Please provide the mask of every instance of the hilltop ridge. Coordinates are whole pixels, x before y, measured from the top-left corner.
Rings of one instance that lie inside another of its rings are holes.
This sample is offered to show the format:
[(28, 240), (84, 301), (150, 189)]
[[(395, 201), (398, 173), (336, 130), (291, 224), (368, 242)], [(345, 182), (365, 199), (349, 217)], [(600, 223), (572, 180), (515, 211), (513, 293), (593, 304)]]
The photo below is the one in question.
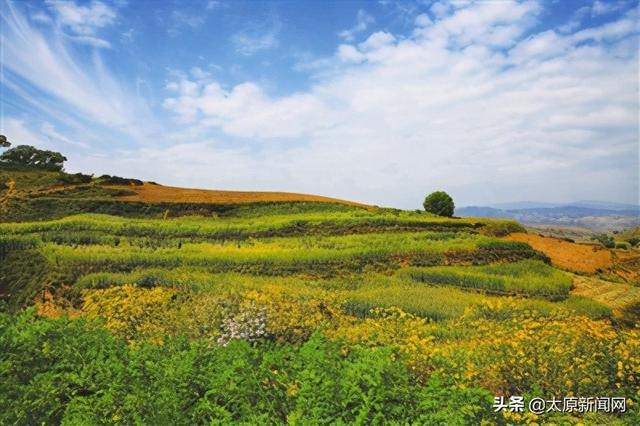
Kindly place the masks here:
[(323, 203), (355, 208), (370, 208), (371, 206), (357, 202), (310, 194), (269, 191), (239, 191), (184, 188), (160, 185), (154, 182), (146, 182), (136, 179), (105, 175), (97, 177), (80, 173), (72, 174), (61, 171), (50, 171), (30, 169), (0, 168), (0, 221), (12, 221), (53, 219), (79, 213), (103, 213), (134, 217), (179, 216), (194, 214), (223, 214), (235, 208), (252, 204), (279, 203)]

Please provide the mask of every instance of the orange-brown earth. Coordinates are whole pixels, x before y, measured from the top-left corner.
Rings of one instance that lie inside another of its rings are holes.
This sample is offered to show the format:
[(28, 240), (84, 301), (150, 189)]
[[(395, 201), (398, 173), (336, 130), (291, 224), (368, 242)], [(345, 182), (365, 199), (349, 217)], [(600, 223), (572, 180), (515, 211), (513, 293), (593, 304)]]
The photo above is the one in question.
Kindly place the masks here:
[(327, 197), (305, 194), (282, 192), (225, 191), (221, 190), (212, 190), (181, 188), (145, 183), (140, 186), (110, 186), (110, 188), (119, 189), (125, 188), (135, 192), (136, 194), (120, 196), (116, 198), (126, 201), (138, 201), (150, 203), (168, 202), (185, 203), (235, 204), (239, 203), (272, 202), (302, 201), (311, 202), (327, 202), (356, 206), (369, 207), (366, 205), (349, 201)]
[(525, 242), (537, 250), (547, 255), (555, 266), (573, 272), (593, 274), (600, 273), (606, 273), (613, 274), (629, 282), (637, 281), (640, 277), (640, 254), (636, 251), (611, 250), (597, 245), (574, 243), (552, 237), (547, 237), (529, 233), (514, 233), (505, 238), (509, 240)]
[(514, 233), (505, 238), (509, 240), (525, 242), (532, 246), (536, 250), (541, 251), (549, 257), (554, 265), (561, 268), (577, 272), (594, 273), (611, 268), (613, 265), (613, 255), (611, 251), (599, 246), (584, 244), (578, 244), (551, 237), (546, 237), (535, 234), (525, 233)]

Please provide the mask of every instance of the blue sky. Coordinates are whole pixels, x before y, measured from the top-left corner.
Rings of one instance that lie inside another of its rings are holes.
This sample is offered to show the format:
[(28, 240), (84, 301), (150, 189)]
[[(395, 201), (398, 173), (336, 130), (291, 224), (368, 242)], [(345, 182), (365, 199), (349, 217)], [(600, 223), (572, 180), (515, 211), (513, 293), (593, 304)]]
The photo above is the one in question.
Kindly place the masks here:
[(478, 1), (474, 2), (392, 1), (72, 1), (11, 2), (0, 0), (1, 30), (0, 131), (16, 144), (30, 144), (64, 152), (69, 159), (67, 170), (131, 176), (179, 186), (231, 189), (309, 192), (389, 206), (417, 208), (428, 191), (446, 189), (460, 205), (532, 200), (559, 202), (586, 199), (638, 203), (639, 180), (638, 89), (638, 9), (635, 1)]

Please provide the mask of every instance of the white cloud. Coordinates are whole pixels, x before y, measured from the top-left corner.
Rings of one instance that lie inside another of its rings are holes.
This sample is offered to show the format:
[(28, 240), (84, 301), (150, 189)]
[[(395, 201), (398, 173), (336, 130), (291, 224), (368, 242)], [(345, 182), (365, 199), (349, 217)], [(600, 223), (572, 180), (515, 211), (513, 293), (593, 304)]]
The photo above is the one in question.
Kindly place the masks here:
[(37, 12), (36, 12), (31, 15), (31, 19), (35, 22), (36, 22), (44, 24), (51, 24), (52, 22), (51, 17), (45, 13), (39, 11)]
[[(56, 31), (43, 32), (33, 28), (19, 10), (8, 3), (1, 22), (3, 28), (2, 41), (3, 51), (2, 66), (5, 72), (2, 84), (5, 89), (10, 90), (34, 110), (29, 113), (35, 116), (39, 112), (79, 134), (84, 140), (93, 139), (91, 135), (104, 134), (108, 128), (112, 139), (115, 135), (126, 140), (141, 140), (143, 135), (155, 130), (156, 125), (145, 102), (124, 84), (113, 77), (103, 64), (99, 50), (88, 57), (79, 57), (68, 41), (77, 41)], [(38, 131), (50, 129), (46, 126), (37, 125)], [(109, 138), (102, 143), (110, 144)]]
[(361, 62), (366, 59), (365, 55), (353, 46), (351, 45), (341, 45), (338, 47), (337, 56), (344, 62)]
[(604, 15), (620, 10), (626, 6), (626, 2), (622, 1), (613, 1), (611, 0), (607, 1), (603, 1), (597, 0), (592, 4), (591, 10), (592, 16), (597, 16)]
[(578, 31), (571, 36), (574, 42), (579, 42), (587, 40), (602, 41), (611, 41), (633, 35), (637, 36), (640, 31), (638, 24), (638, 9), (632, 9), (624, 15), (621, 19), (593, 28), (589, 28)]
[[(313, 61), (311, 88), (278, 97), (254, 80), (226, 87), (207, 69), (193, 67), (184, 72), (171, 72), (164, 107), (176, 116), (170, 132), (161, 132), (145, 104), (107, 71), (100, 60), (100, 51), (82, 61), (73, 55), (69, 37), (37, 31), (9, 5), (2, 22), (5, 77), (3, 86), (52, 119), (43, 123), (5, 116), (0, 128), (13, 140), (69, 152), (69, 169), (140, 177), (174, 185), (236, 189), (279, 190), (316, 193), (384, 205), (416, 208), (426, 192), (441, 188), (451, 192), (458, 205), (529, 199), (556, 201), (596, 198), (637, 203), (638, 185), (638, 49), (637, 13), (633, 10), (613, 22), (581, 30), (555, 28), (536, 31), (535, 23), (543, 16), (540, 4), (533, 2), (457, 2), (450, 6), (431, 6), (432, 22), (418, 20), (411, 36), (383, 32), (359, 31), (359, 43), (340, 44), (332, 57)], [(277, 36), (263, 38), (275, 24), (273, 20), (269, 24), (243, 28), (235, 47), (247, 54), (277, 46)], [(131, 142), (108, 154), (100, 149), (115, 144), (120, 136)], [(79, 142), (96, 148), (92, 156), (70, 144)], [(46, 94), (34, 95), (31, 84)]]
[(431, 25), (433, 22), (430, 17), (426, 14), (421, 14), (416, 17), (415, 21), (415, 25), (419, 27), (425, 27)]
[(260, 51), (272, 49), (278, 47), (279, 43), (279, 35), (282, 26), (280, 22), (277, 18), (273, 18), (262, 24), (250, 24), (243, 30), (236, 33), (230, 38), (237, 52), (242, 55), (249, 56), (253, 55)]
[[(637, 202), (638, 182), (637, 29), (630, 24), (634, 17), (629, 14), (615, 22), (568, 35), (551, 30), (527, 35), (542, 10), (538, 3), (481, 2), (458, 6), (427, 27), (417, 27), (413, 37), (402, 39), (387, 33), (374, 33), (360, 45), (339, 45), (334, 60), (326, 62), (335, 72), (323, 74), (309, 90), (282, 97), (268, 96), (258, 83), (249, 82), (226, 88), (215, 82), (203, 84), (186, 77), (173, 83), (178, 92), (165, 101), (165, 106), (204, 135), (211, 129), (256, 142), (270, 140), (259, 148), (260, 155), (240, 149), (224, 152), (224, 165), (216, 158), (215, 144), (207, 147), (211, 157), (209, 167), (235, 171), (232, 178), (219, 174), (210, 184), (229, 187), (281, 188), (327, 194), (374, 203), (409, 207), (418, 205), (425, 192), (441, 187), (451, 191), (460, 204), (483, 203), (521, 198), (563, 201), (585, 197)], [(204, 169), (197, 179), (208, 180)], [(243, 176), (250, 169), (254, 175)]]
[(135, 38), (136, 32), (133, 28), (130, 28), (130, 29), (121, 33), (120, 39), (121, 43), (129, 43), (133, 42), (134, 38)]
[(56, 129), (54, 125), (48, 122), (44, 122), (41, 126), (41, 133), (48, 138), (54, 141), (60, 141), (66, 144), (83, 148), (89, 148), (90, 146), (86, 143), (79, 141), (73, 140), (62, 134)]
[(321, 101), (310, 95), (300, 94), (277, 100), (269, 98), (260, 87), (252, 83), (239, 84), (231, 90), (226, 90), (217, 83), (200, 84), (184, 79), (171, 87), (179, 90), (179, 96), (165, 99), (164, 106), (180, 115), (184, 123), (199, 123), (204, 126), (221, 127), (229, 134), (240, 137), (273, 138), (298, 137), (301, 133), (309, 131), (310, 122), (317, 121), (317, 128), (326, 126), (325, 118), (331, 115), (328, 109), (324, 108)]
[(89, 45), (98, 48), (110, 48), (111, 44), (107, 41), (103, 39), (96, 37), (91, 36), (87, 36), (81, 35), (83, 36), (73, 36), (69, 38), (73, 40), (80, 43)]
[(552, 30), (533, 35), (522, 41), (510, 51), (510, 56), (512, 60), (516, 62), (533, 61), (537, 61), (559, 55), (563, 53), (572, 46), (571, 42), (565, 37), (560, 36)]
[(64, 29), (70, 32), (74, 40), (100, 48), (111, 47), (108, 41), (98, 38), (96, 35), (99, 30), (113, 24), (117, 17), (116, 10), (100, 1), (93, 1), (85, 6), (78, 5), (74, 1), (52, 0), (46, 0), (46, 4), (52, 11), (56, 18), (56, 22)]
[(581, 26), (583, 21), (585, 17), (589, 15), (591, 11), (591, 6), (586, 5), (580, 8), (573, 12), (571, 18), (567, 23), (560, 25), (557, 29), (559, 33), (569, 33), (573, 32)]
[(375, 18), (364, 10), (360, 9), (357, 14), (356, 19), (356, 23), (351, 29), (341, 31), (338, 35), (342, 38), (347, 41), (353, 41), (356, 35), (360, 33), (365, 31), (371, 24), (375, 23)]
[(393, 44), (397, 40), (392, 34), (385, 32), (376, 32), (371, 35), (365, 42), (359, 44), (360, 50), (365, 51), (371, 51), (378, 50), (386, 46)]
[(430, 8), (431, 13), (437, 18), (441, 18), (449, 14), (453, 8), (453, 6), (451, 3), (444, 1), (438, 1), (440, 2), (435, 2)]
[(457, 10), (451, 14), (443, 16), (435, 25), (421, 29), (418, 33), (424, 37), (449, 43), (459, 47), (463, 47), (470, 44), (482, 44), (500, 47), (509, 47), (524, 33), (537, 22), (537, 15), (541, 10), (541, 6), (536, 1), (515, 2), (505, 1), (495, 2), (479, 2)]
[(22, 145), (41, 145), (41, 139), (37, 133), (33, 132), (30, 128), (24, 121), (24, 120), (12, 117), (2, 117), (0, 125), (0, 133), (6, 135), (13, 146)]
[(171, 36), (175, 36), (179, 34), (184, 28), (196, 29), (200, 27), (204, 24), (205, 20), (205, 15), (196, 13), (191, 13), (181, 10), (175, 10), (171, 13), (170, 20), (170, 24), (168, 30), (168, 34)]

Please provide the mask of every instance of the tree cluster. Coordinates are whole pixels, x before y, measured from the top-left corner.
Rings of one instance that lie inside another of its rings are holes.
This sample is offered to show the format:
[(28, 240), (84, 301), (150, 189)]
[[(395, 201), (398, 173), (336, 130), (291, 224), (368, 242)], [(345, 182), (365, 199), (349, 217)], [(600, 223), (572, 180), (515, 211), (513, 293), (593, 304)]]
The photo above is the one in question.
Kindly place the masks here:
[[(5, 165), (15, 167), (24, 167), (56, 171), (61, 171), (67, 158), (59, 152), (39, 149), (29, 145), (19, 145), (9, 149), (0, 155), (0, 165)], [(6, 136), (0, 134), (0, 147), (9, 147), (11, 145)]]

